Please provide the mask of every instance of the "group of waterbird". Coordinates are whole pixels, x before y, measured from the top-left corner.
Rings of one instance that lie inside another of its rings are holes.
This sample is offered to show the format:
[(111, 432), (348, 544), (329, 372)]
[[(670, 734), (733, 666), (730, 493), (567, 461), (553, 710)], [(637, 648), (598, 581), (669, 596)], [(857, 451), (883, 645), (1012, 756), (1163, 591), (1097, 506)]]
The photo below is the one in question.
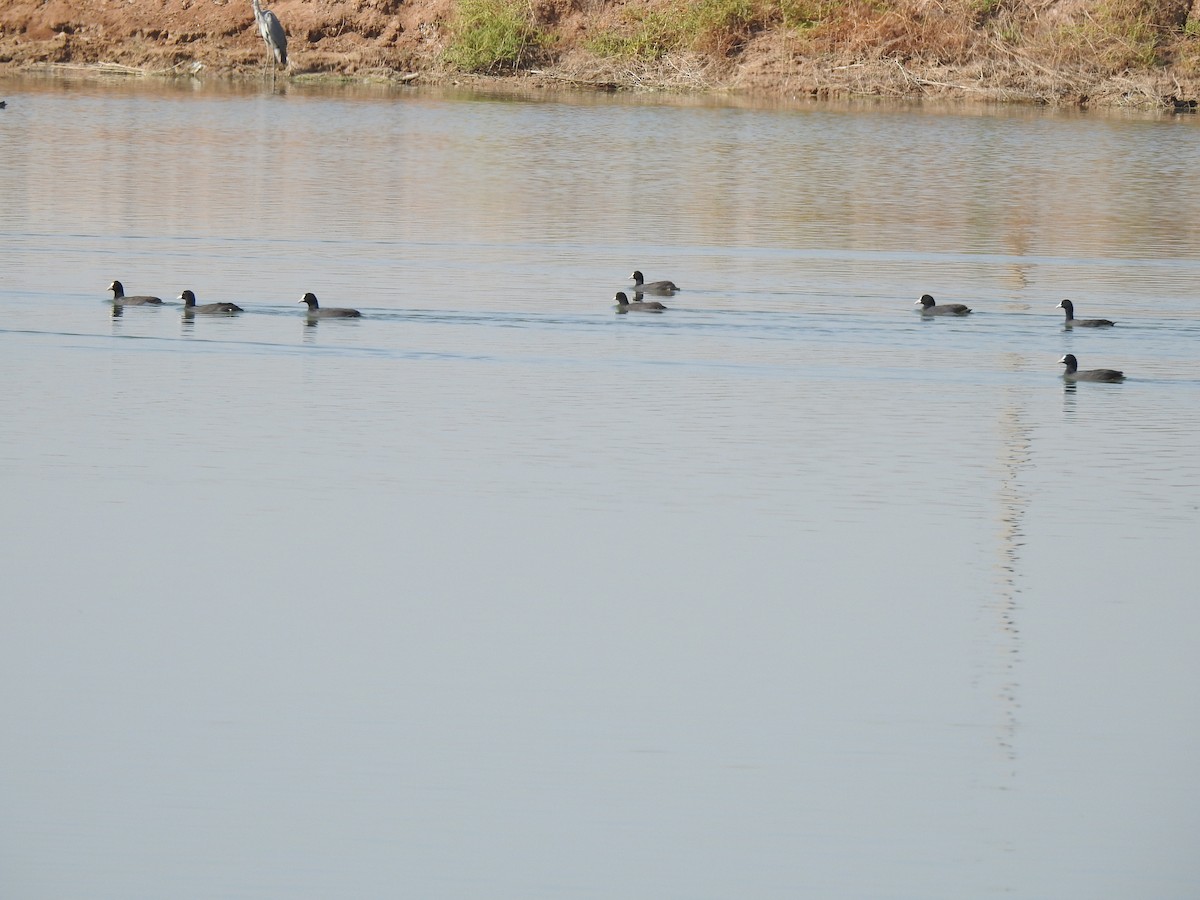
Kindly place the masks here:
[[(1111, 369), (1102, 369), (1080, 370), (1075, 355), (1067, 353), (1058, 361), (1065, 366), (1063, 377), (1068, 381), (1120, 382), (1124, 380), (1124, 372)], [(938, 305), (931, 295), (925, 294), (914, 304), (920, 308), (921, 315), (941, 315), (964, 316), (969, 314), (973, 311), (964, 304), (957, 303)], [(1107, 319), (1075, 319), (1074, 314), (1074, 305), (1070, 299), (1064, 299), (1054, 308), (1065, 310), (1065, 326), (1069, 328), (1079, 327), (1102, 328), (1115, 326), (1115, 322)]]
[[(182, 291), (178, 299), (184, 303), (183, 312), (184, 316), (205, 315), (231, 315), (242, 312), (243, 308), (231, 302), (220, 302), (198, 305), (193, 291), (189, 289)], [(309, 291), (299, 302), (306, 304), (308, 319), (329, 318), (358, 318), (362, 315), (358, 310), (346, 308), (320, 308), (317, 297)], [(107, 289), (113, 292), (113, 308), (122, 308), (126, 306), (157, 306), (165, 303), (160, 297), (148, 295), (125, 295), (123, 284), (115, 279)]]
[[(625, 292), (617, 292), (614, 298), (617, 312), (622, 313), (639, 311), (650, 312), (662, 312), (668, 308), (660, 302), (642, 300), (644, 294), (670, 296), (680, 289), (674, 282), (667, 280), (646, 283), (642, 272), (634, 271), (630, 277), (634, 282), (632, 302)], [(1058, 361), (1065, 366), (1063, 377), (1068, 381), (1120, 382), (1124, 380), (1123, 372), (1110, 369), (1079, 370), (1077, 358), (1072, 354), (1066, 354)], [(925, 293), (915, 304), (923, 316), (965, 316), (972, 312), (971, 308), (960, 303), (937, 304), (933, 296)], [(1112, 327), (1116, 323), (1107, 319), (1075, 319), (1073, 301), (1064, 298), (1056, 308), (1065, 310), (1065, 327)]]
[(626, 292), (617, 292), (614, 297), (617, 312), (624, 313), (635, 311), (658, 312), (666, 311), (667, 307), (659, 301), (646, 301), (642, 299), (645, 294), (665, 296), (671, 296), (680, 289), (673, 281), (663, 280), (648, 283), (644, 281), (644, 274), (636, 269), (629, 277), (635, 282), (632, 291), (634, 296), (631, 302)]
[[(669, 309), (661, 301), (643, 299), (645, 295), (672, 296), (681, 289), (671, 280), (646, 282), (642, 271), (636, 270), (629, 276), (634, 283), (632, 301), (625, 291), (616, 292), (614, 299), (617, 313), (642, 312), (660, 313)], [(1065, 366), (1064, 379), (1070, 381), (1120, 382), (1124, 380), (1124, 372), (1111, 369), (1079, 370), (1076, 356), (1068, 352), (1058, 361)], [(184, 303), (184, 316), (200, 314), (215, 315), (230, 315), (245, 311), (232, 302), (220, 302), (198, 305), (193, 290), (183, 290), (178, 299)], [(966, 316), (972, 312), (972, 308), (960, 303), (938, 304), (933, 296), (925, 294), (915, 302), (922, 316)], [(362, 314), (358, 310), (346, 308), (321, 308), (314, 294), (308, 291), (299, 302), (306, 304), (308, 319), (331, 318), (359, 318)], [(126, 296), (121, 282), (114, 280), (109, 287), (113, 294), (114, 307), (150, 305), (161, 305), (164, 301), (157, 296), (139, 295)], [(1108, 328), (1116, 323), (1108, 319), (1075, 319), (1073, 301), (1064, 298), (1055, 308), (1064, 310), (1066, 327)]]

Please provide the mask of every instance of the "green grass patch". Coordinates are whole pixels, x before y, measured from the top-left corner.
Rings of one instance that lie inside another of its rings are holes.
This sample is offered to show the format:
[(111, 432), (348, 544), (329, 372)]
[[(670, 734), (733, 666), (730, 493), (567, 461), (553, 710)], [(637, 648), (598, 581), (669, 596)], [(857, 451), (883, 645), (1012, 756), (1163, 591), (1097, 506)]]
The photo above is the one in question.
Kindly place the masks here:
[(655, 60), (681, 47), (681, 35), (680, 24), (674, 11), (657, 8), (627, 8), (625, 12), (626, 26), (618, 31), (605, 31), (592, 35), (586, 42), (587, 49), (595, 54), (609, 58)]
[(724, 55), (740, 47), (756, 32), (774, 27), (802, 30), (811, 28), (825, 20), (836, 6), (838, 0), (677, 0), (669, 5), (649, 7), (631, 6), (624, 10), (624, 24), (618, 28), (594, 34), (584, 43), (588, 50), (600, 56), (625, 59), (656, 60), (671, 52), (686, 50)]
[(812, 28), (824, 22), (830, 15), (837, 4), (831, 0), (820, 2), (816, 0), (780, 0), (777, 4), (780, 24), (787, 28), (795, 30), (804, 30)]
[(981, 24), (997, 15), (1003, 9), (1003, 0), (970, 0), (969, 6), (976, 24)]
[(456, 17), (451, 27), (451, 41), (444, 53), (444, 59), (460, 71), (489, 74), (518, 69), (535, 61), (540, 53), (549, 44), (549, 39), (536, 24), (528, 0), (460, 0)]
[(1160, 46), (1167, 34), (1153, 22), (1142, 8), (1116, 0), (1096, 8), (1089, 18), (1058, 29), (1056, 42), (1061, 49), (1068, 49), (1080, 59), (1089, 59), (1110, 71), (1152, 68), (1160, 63)]

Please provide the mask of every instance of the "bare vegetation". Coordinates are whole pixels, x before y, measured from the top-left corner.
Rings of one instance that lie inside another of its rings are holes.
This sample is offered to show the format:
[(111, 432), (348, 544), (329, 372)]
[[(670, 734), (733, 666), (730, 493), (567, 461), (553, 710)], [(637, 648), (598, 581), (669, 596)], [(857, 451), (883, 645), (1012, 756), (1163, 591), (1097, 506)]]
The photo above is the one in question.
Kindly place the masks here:
[[(791, 96), (933, 96), (1056, 103), (1158, 105), (1185, 112), (1200, 92), (1200, 21), (1191, 16), (1191, 0), (614, 0), (271, 0), (291, 37), (292, 78), (333, 76), (438, 80), (483, 76), (633, 90), (740, 90)], [(0, 0), (0, 69), (53, 65), (122, 67), (166, 74), (256, 74), (261, 58), (248, 1), (161, 0), (161, 4), (112, 4), (102, 0)]]

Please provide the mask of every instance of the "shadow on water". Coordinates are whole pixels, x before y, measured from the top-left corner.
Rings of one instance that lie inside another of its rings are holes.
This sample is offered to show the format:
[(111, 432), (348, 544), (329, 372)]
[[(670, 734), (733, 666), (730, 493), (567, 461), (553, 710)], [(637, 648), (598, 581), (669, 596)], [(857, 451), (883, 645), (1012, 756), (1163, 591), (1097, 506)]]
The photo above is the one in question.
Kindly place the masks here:
[[(1076, 404), (1077, 393), (1080, 389), (1080, 382), (1063, 379), (1063, 397), (1064, 401), (1063, 408), (1067, 414), (1074, 414), (1077, 410)], [(1125, 382), (1083, 382), (1085, 391), (1103, 390), (1116, 388), (1125, 383), (1130, 379), (1125, 379)]]

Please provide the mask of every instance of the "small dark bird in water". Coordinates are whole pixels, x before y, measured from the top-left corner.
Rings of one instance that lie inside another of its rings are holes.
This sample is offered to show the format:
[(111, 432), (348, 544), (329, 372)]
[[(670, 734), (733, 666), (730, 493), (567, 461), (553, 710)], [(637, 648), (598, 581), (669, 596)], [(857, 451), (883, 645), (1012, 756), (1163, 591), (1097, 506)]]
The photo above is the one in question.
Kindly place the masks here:
[(635, 300), (631, 303), (624, 292), (617, 292), (614, 297), (617, 311), (621, 313), (636, 311), (659, 312), (666, 310), (666, 306), (660, 302), (656, 301), (647, 301)]
[(646, 283), (642, 272), (635, 270), (629, 277), (634, 281), (633, 292), (637, 294), (644, 293), (662, 295), (671, 295), (680, 289), (673, 281), (663, 280)]
[(362, 316), (358, 310), (346, 308), (331, 308), (323, 309), (319, 307), (317, 298), (313, 293), (307, 292), (300, 302), (307, 304), (308, 308), (307, 314), (309, 318), (355, 318)]
[(121, 281), (114, 280), (107, 289), (113, 292), (113, 301), (114, 305), (128, 306), (131, 305), (161, 305), (163, 302), (161, 298), (153, 296), (143, 295), (126, 296)]
[(1066, 366), (1063, 377), (1066, 381), (1120, 382), (1124, 380), (1124, 375), (1122, 371), (1107, 369), (1079, 370), (1076, 357), (1072, 354), (1066, 354), (1058, 361)]
[(2, 109), (6, 108), (7, 104), (7, 102), (2, 100), (0, 100), (0, 109)]
[(914, 305), (922, 307), (920, 311), (923, 315), (967, 315), (973, 311), (964, 304), (954, 303), (937, 306), (934, 298), (928, 294), (924, 294)]
[(242, 308), (233, 303), (227, 302), (218, 302), (201, 305), (197, 305), (194, 293), (190, 290), (184, 290), (178, 298), (184, 302), (184, 313), (188, 315), (195, 314), (230, 314), (242, 312)]
[(1058, 304), (1057, 309), (1063, 309), (1065, 312), (1065, 327), (1072, 327), (1076, 326), (1083, 327), (1110, 327), (1116, 325), (1113, 321), (1105, 319), (1074, 319), (1074, 309), (1072, 301), (1068, 299), (1064, 299)]

